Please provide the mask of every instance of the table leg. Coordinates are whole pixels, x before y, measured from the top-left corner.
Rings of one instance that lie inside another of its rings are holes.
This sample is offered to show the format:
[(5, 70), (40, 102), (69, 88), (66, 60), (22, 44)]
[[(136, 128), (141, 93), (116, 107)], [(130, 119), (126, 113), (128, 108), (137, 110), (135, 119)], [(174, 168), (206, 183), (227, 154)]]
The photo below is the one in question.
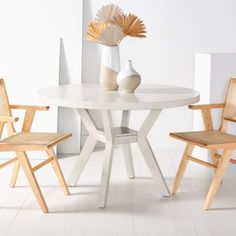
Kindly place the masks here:
[[(126, 168), (127, 172), (127, 176), (132, 179), (133, 178), (135, 178), (135, 176), (133, 164), (133, 160), (132, 156), (131, 145), (129, 144), (123, 144), (123, 149), (125, 160)], [(122, 113), (121, 127), (128, 127), (129, 125), (130, 115), (130, 111), (126, 110), (123, 110)]]
[(106, 138), (105, 149), (105, 158), (103, 166), (101, 181), (99, 190), (98, 199), (98, 206), (100, 207), (104, 207), (106, 206), (108, 191), (110, 180), (111, 171), (112, 165), (113, 154), (114, 146), (114, 136), (112, 130), (113, 127), (112, 122), (111, 112), (109, 111), (101, 111), (104, 130)]
[(106, 206), (108, 191), (110, 180), (111, 171), (112, 165), (113, 156), (114, 146), (112, 143), (106, 143), (105, 152), (105, 158), (103, 166), (101, 181), (99, 190), (98, 199), (98, 207), (100, 207), (102, 208)]
[(170, 196), (170, 192), (164, 178), (160, 168), (154, 154), (148, 141), (146, 137), (148, 133), (154, 124), (158, 117), (161, 112), (161, 110), (151, 110), (148, 116), (141, 127), (138, 133), (138, 144), (141, 151), (148, 167), (158, 188), (161, 188), (161, 192), (163, 196)]
[(97, 142), (96, 135), (97, 129), (95, 124), (91, 118), (87, 110), (83, 109), (77, 109), (77, 113), (78, 112), (80, 116), (82, 121), (89, 133), (89, 135), (81, 151), (79, 158), (76, 163), (74, 167), (68, 182), (69, 187), (70, 186), (75, 186), (78, 181), (79, 178), (92, 152), (95, 147)]
[(70, 177), (68, 183), (69, 186), (75, 186), (77, 183), (79, 178), (87, 163), (90, 156), (96, 145), (97, 141), (95, 138), (89, 135), (81, 151), (79, 158), (76, 163), (73, 169)]

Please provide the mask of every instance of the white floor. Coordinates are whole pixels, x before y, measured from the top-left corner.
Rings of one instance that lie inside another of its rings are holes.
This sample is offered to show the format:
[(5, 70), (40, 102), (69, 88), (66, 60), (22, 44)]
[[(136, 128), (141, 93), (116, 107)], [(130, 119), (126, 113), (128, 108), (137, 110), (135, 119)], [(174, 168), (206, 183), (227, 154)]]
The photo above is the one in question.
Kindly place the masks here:
[[(23, 174), (21, 173), (16, 189), (8, 188), (11, 166), (0, 171), (0, 235), (55, 236), (65, 235), (88, 236), (160, 236), (177, 235), (181, 236), (202, 235), (236, 235), (236, 166), (230, 165), (226, 176), (211, 210), (205, 212), (202, 208), (212, 173), (211, 169), (206, 169), (195, 164), (190, 164), (179, 191), (176, 197), (166, 198), (160, 196), (157, 189), (154, 185), (147, 168), (138, 150), (134, 144), (134, 159), (136, 175), (136, 179), (131, 180), (126, 177), (123, 155), (120, 148), (116, 148), (114, 160), (107, 209), (97, 209), (97, 194), (103, 159), (103, 150), (96, 151), (92, 156), (76, 188), (70, 188), (71, 196), (65, 196), (59, 187), (50, 166), (45, 167), (37, 172), (37, 176), (50, 211), (48, 214), (42, 214)], [(182, 150), (172, 149), (161, 149), (156, 151), (160, 165), (166, 178), (168, 185), (171, 186)], [(59, 159), (66, 178), (68, 178), (77, 156)]]

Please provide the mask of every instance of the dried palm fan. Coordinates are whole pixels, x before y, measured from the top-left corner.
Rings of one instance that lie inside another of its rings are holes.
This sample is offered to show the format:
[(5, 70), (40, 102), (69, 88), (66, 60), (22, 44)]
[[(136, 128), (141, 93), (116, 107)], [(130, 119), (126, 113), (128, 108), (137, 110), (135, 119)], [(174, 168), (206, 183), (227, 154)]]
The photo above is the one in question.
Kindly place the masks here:
[(104, 6), (97, 12), (96, 17), (95, 21), (96, 20), (99, 23), (104, 24), (108, 23), (112, 23), (113, 19), (118, 16), (124, 13), (122, 11), (117, 5), (113, 4), (109, 4)]
[(99, 37), (98, 36), (98, 41), (103, 44), (109, 46), (114, 46), (119, 44), (120, 42), (125, 36), (121, 27), (117, 25), (111, 24), (110, 24), (105, 28), (103, 29)]
[(98, 38), (103, 30), (109, 25), (105, 24), (100, 24), (96, 22), (90, 22), (88, 26), (88, 29), (86, 34), (85, 39), (98, 42)]
[(145, 26), (141, 20), (135, 15), (131, 14), (127, 15), (123, 14), (115, 17), (113, 21), (114, 23), (122, 27), (123, 29), (124, 34), (133, 37), (138, 37), (142, 38), (146, 37), (145, 35), (146, 31), (145, 30)]

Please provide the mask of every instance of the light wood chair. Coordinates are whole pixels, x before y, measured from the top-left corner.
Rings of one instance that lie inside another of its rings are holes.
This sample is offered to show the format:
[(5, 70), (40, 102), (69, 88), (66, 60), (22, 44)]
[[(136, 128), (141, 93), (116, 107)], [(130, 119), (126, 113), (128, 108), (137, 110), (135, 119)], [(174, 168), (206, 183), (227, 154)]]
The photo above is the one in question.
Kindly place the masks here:
[[(214, 199), (227, 167), (230, 162), (236, 164), (236, 160), (230, 158), (233, 151), (236, 147), (236, 136), (227, 133), (226, 130), (227, 122), (236, 122), (236, 79), (232, 77), (229, 81), (225, 102), (221, 104), (195, 105), (190, 105), (189, 108), (195, 110), (199, 110), (201, 111), (205, 128), (205, 131), (187, 132), (175, 133), (171, 133), (170, 136), (181, 140), (187, 142), (174, 182), (172, 194), (176, 193), (183, 175), (186, 169), (188, 162), (191, 161), (216, 170), (214, 176), (204, 204), (204, 209), (209, 209)], [(211, 158), (211, 163), (196, 158), (192, 156), (192, 151), (195, 146), (199, 146), (205, 148), (209, 150)], [(215, 108), (223, 108), (223, 110), (221, 118), (221, 122), (219, 130), (214, 130), (213, 125), (211, 113), (211, 109)], [(221, 156), (218, 152), (218, 150), (223, 150)]]
[[(0, 165), (0, 169), (14, 162), (13, 171), (10, 186), (13, 187), (15, 186), (18, 173), (21, 166), (29, 182), (40, 207), (44, 213), (48, 212), (48, 208), (44, 199), (41, 191), (35, 176), (34, 172), (49, 163), (51, 163), (55, 173), (62, 188), (65, 194), (69, 194), (68, 188), (63, 175), (56, 156), (53, 147), (62, 142), (66, 139), (72, 135), (70, 134), (46, 133), (34, 133), (30, 131), (36, 110), (47, 110), (50, 108), (47, 106), (40, 106), (18, 105), (10, 105), (7, 93), (3, 79), (0, 79), (0, 138), (2, 135), (4, 126), (6, 126), (8, 133), (8, 137), (0, 140), (0, 151), (4, 152), (8, 151), (12, 151), (16, 153), (16, 157)], [(47, 151), (48, 159), (33, 167), (30, 165), (29, 159), (27, 155), (26, 151)], [(14, 127), (14, 123), (19, 120), (17, 117), (13, 117), (11, 109), (25, 109), (25, 115), (23, 123), (21, 132), (16, 132)]]

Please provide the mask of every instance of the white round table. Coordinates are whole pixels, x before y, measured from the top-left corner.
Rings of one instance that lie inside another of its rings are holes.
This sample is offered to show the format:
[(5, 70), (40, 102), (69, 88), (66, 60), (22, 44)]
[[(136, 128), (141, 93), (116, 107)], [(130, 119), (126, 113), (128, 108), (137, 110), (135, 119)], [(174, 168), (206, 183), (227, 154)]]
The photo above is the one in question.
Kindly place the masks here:
[[(160, 189), (163, 195), (169, 196), (170, 193), (159, 166), (147, 139), (147, 135), (157, 119), (162, 109), (167, 108), (183, 106), (198, 102), (200, 97), (199, 93), (191, 89), (162, 85), (142, 85), (136, 90), (134, 94), (123, 94), (116, 91), (101, 91), (99, 84), (89, 84), (75, 85), (71, 84), (44, 88), (37, 91), (42, 101), (47, 103), (53, 105), (76, 109), (80, 116), (82, 121), (89, 133), (88, 137), (81, 152), (80, 156), (75, 165), (70, 177), (68, 184), (71, 186), (75, 186), (98, 140), (105, 143), (105, 158), (103, 168), (101, 181), (98, 198), (98, 207), (105, 207), (110, 179), (113, 152), (115, 144), (122, 144), (124, 149), (124, 153), (128, 177), (135, 178), (130, 143), (137, 143), (149, 168), (155, 182)], [(150, 110), (149, 114), (142, 125), (139, 130), (134, 130), (129, 128), (129, 119), (131, 110)], [(98, 130), (89, 113), (89, 110), (100, 110), (103, 122), (103, 128)], [(112, 110), (122, 110), (121, 126), (117, 127), (113, 127), (111, 113)]]

